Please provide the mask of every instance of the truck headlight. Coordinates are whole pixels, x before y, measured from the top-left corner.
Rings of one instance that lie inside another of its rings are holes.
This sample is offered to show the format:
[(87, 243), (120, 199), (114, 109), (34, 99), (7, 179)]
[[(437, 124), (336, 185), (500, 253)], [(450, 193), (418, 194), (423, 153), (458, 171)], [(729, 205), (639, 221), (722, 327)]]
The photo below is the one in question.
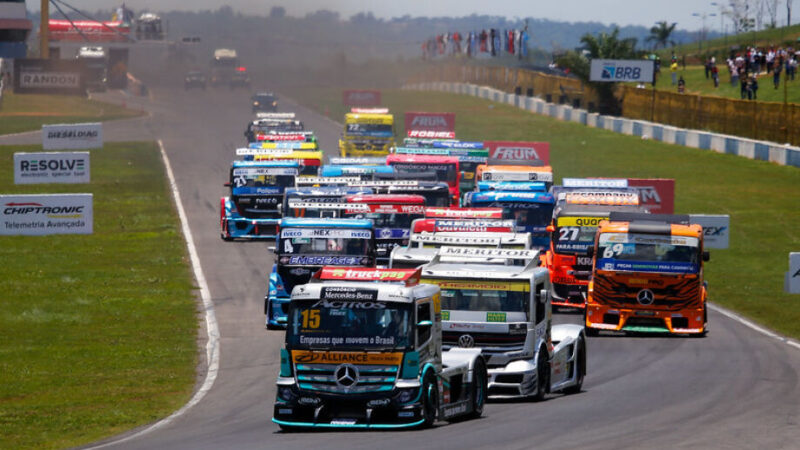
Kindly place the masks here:
[(285, 386), (280, 386), (279, 385), (277, 395), (278, 393), (278, 398), (285, 401), (290, 401), (293, 399), (294, 395), (292, 391), (291, 387)]
[(412, 388), (408, 389), (401, 389), (398, 394), (396, 398), (399, 403), (407, 403), (411, 401), (414, 397), (417, 392), (417, 388)]
[(258, 101), (254, 101), (253, 104), (254, 106), (258, 106), (259, 104), (259, 102)]

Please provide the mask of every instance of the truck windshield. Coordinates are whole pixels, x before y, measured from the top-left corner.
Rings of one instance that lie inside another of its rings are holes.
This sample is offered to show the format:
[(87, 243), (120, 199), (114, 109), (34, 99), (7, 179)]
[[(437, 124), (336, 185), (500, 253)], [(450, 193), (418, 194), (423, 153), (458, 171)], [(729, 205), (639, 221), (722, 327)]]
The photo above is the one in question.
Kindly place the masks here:
[(514, 312), (528, 312), (529, 293), (527, 292), (527, 284), (515, 283), (514, 290), (501, 290), (502, 286), (494, 286), (498, 283), (487, 283), (479, 289), (474, 289), (469, 285), (478, 285), (481, 283), (469, 282), (462, 285), (455, 283), (441, 283), (441, 306), (443, 310)]
[[(295, 175), (274, 174), (265, 170), (264, 174), (256, 174), (259, 172), (255, 170), (248, 171), (245, 169), (234, 169), (232, 173), (231, 181), (233, 188), (254, 187), (293, 187), (295, 183)], [(289, 171), (293, 171), (297, 169), (289, 169)], [(286, 169), (281, 170), (286, 172)]]
[(407, 162), (394, 162), (390, 164), (399, 172), (413, 173), (420, 172), (435, 172), (437, 177), (436, 181), (446, 182), (449, 185), (454, 185), (459, 175), (454, 164), (421, 163)]
[(322, 300), (294, 301), (290, 305), (289, 324), (286, 335), (286, 341), (293, 349), (353, 349), (357, 350), (402, 349), (409, 347), (411, 332), (411, 323), (410, 305), (391, 302), (363, 301), (364, 297), (374, 299), (377, 295), (377, 291), (368, 289), (334, 286), (322, 288)]
[(343, 255), (360, 256), (369, 254), (372, 235), (372, 231), (363, 229), (327, 229), (305, 228), (286, 228), (281, 230), (280, 246), (278, 252), (282, 255)]
[(412, 221), (416, 219), (423, 218), (423, 214), (385, 213), (370, 212), (372, 213), (367, 213), (347, 214), (346, 217), (362, 219), (370, 219), (373, 221), (375, 228), (385, 228), (406, 229), (410, 229)]
[(393, 128), (391, 124), (377, 124), (355, 123), (347, 123), (345, 130), (345, 135), (356, 137), (364, 136), (375, 137), (390, 138), (393, 134)]
[(474, 206), (503, 207), (505, 216), (516, 221), (517, 226), (545, 226), (549, 225), (552, 219), (552, 214), (554, 206), (552, 203), (538, 203), (516, 202), (493, 202), (486, 204), (478, 204)]
[(555, 252), (563, 254), (584, 254), (589, 247), (593, 246), (595, 235), (599, 221), (608, 218), (594, 217), (589, 217), (561, 216), (556, 219), (556, 230), (553, 235)]
[(679, 273), (696, 273), (699, 269), (699, 239), (695, 237), (627, 233), (602, 233), (599, 238), (597, 252), (597, 269), (604, 270), (637, 271)]

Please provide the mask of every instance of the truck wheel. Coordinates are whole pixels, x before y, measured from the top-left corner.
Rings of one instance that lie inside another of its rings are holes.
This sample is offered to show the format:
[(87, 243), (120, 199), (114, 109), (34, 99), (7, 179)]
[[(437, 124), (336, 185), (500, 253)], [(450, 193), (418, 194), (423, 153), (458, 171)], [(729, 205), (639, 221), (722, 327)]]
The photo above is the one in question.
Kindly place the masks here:
[(550, 380), (550, 369), (546, 354), (546, 350), (543, 348), (539, 350), (539, 355), (537, 359), (537, 389), (533, 399), (539, 402), (543, 400), (549, 388)]
[(587, 337), (595, 337), (599, 335), (599, 334), (598, 330), (586, 326), (587, 320), (588, 310), (584, 310), (583, 318), (584, 330)]
[(472, 411), (469, 417), (472, 418), (477, 418), (481, 416), (484, 408), (488, 389), (488, 377), (486, 364), (483, 358), (479, 357), (473, 370), (472, 395)]
[(576, 349), (577, 353), (575, 361), (575, 370), (577, 375), (576, 384), (567, 388), (562, 391), (566, 394), (573, 394), (581, 392), (586, 370), (586, 345), (584, 340), (581, 336), (578, 341)]
[(284, 433), (291, 433), (296, 432), (300, 430), (300, 427), (291, 426), (287, 425), (279, 424), (280, 430)]
[(428, 372), (423, 379), (422, 390), (423, 417), (424, 421), (421, 427), (424, 428), (430, 428), (434, 424), (439, 407), (438, 388), (435, 377), (432, 372)]

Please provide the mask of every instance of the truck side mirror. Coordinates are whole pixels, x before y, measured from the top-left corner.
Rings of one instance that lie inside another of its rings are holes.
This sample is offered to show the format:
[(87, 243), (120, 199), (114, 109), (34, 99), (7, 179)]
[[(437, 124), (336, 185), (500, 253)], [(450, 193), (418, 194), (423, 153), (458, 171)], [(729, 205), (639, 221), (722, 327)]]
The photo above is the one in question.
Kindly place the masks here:
[(549, 293), (549, 291), (545, 289), (541, 289), (539, 295), (539, 302), (543, 304), (546, 304), (548, 299)]
[(268, 246), (267, 249), (274, 254), (275, 252), (276, 254), (276, 247), (274, 246)]
[(702, 254), (702, 259), (704, 262), (708, 262), (710, 259), (710, 252), (708, 251), (703, 251)]
[(555, 231), (555, 227), (551, 224), (546, 227), (546, 231), (549, 233), (551, 233)]
[(586, 251), (586, 255), (591, 258), (594, 256), (594, 247), (588, 247)]
[(420, 328), (429, 327), (433, 326), (433, 322), (429, 320), (424, 320), (417, 323), (417, 327)]
[(222, 185), (225, 187), (231, 187), (231, 183), (229, 182), (227, 182)]

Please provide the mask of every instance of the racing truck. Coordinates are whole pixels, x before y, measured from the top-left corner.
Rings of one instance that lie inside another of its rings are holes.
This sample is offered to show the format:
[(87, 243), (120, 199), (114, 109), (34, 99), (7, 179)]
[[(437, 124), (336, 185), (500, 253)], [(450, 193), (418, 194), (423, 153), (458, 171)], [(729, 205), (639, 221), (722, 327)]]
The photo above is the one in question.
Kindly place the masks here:
[(299, 170), (299, 164), (295, 161), (234, 161), (230, 170), (230, 181), (224, 184), (231, 189), (229, 196), (221, 198), (221, 209), (220, 222), (222, 239), (228, 241), (235, 239), (274, 239), (277, 234), (277, 227), (281, 214), (280, 207), (285, 189), (293, 187)]
[(388, 109), (382, 108), (353, 108), (350, 113), (345, 114), (344, 130), (339, 142), (340, 155), (344, 157), (353, 156), (376, 156), (387, 155), (394, 144), (394, 118)]
[(483, 142), (440, 141), (426, 141), (420, 140), (406, 139), (406, 142), (411, 141), (416, 146), (410, 147), (399, 147), (395, 148), (394, 153), (401, 154), (413, 154), (447, 156), (457, 157), (459, 161), (460, 177), (459, 187), (461, 195), (476, 188), (475, 177), (477, 167), (488, 162), (489, 150), (483, 149)]
[[(408, 245), (411, 226), (413, 221), (423, 217), (425, 206), (425, 198), (417, 195), (361, 194), (346, 197), (346, 202), (352, 209), (345, 210), (345, 217), (368, 219), (372, 220), (375, 226), (377, 261), (377, 265), (388, 266), (391, 252), (395, 247)], [(359, 210), (356, 206), (367, 206), (367, 211)]]
[(387, 157), (387, 164), (399, 172), (411, 173), (426, 172), (435, 172), (437, 177), (436, 181), (447, 183), (451, 197), (451, 205), (459, 207), (460, 191), (459, 183), (460, 173), (459, 158), (450, 156), (417, 155), (409, 154), (392, 154)]
[[(443, 333), (443, 349), (480, 348), (487, 360), (489, 378), (488, 393), (489, 398), (515, 398), (532, 397), (540, 401), (549, 392), (580, 393), (586, 371), (586, 340), (582, 326), (574, 324), (552, 325), (548, 269), (539, 266), (539, 251), (532, 250), (462, 247), (442, 247), (434, 260), (422, 267), (422, 282), (438, 285), (441, 290)], [(487, 259), (504, 259), (513, 263), (504, 265), (481, 263)], [(452, 262), (440, 261), (447, 256)]]
[(287, 319), (286, 307), (294, 287), (308, 282), (314, 272), (324, 265), (375, 267), (375, 237), (371, 220), (320, 218), (285, 218), (280, 220), (275, 250), (276, 256), (268, 282), (268, 287), (265, 300), (266, 328), (271, 329), (281, 329), (286, 327)]
[(553, 174), (552, 167), (544, 164), (541, 160), (509, 160), (489, 158), (486, 164), (479, 165), (476, 170), (476, 180), (481, 181), (522, 183), (531, 182), (543, 182), (545, 185), (545, 192), (549, 191), (553, 184)]
[(586, 250), (594, 244), (595, 232), (600, 221), (608, 219), (610, 211), (640, 212), (639, 196), (635, 189), (629, 190), (606, 190), (576, 191), (559, 194), (559, 198), (552, 223), (547, 229), (551, 236), (550, 246), (545, 256), (545, 264), (551, 272), (552, 302), (554, 306), (584, 309), (589, 278), (592, 267), (592, 259), (586, 255)]
[(394, 429), (431, 427), (436, 421), (478, 417), (482, 415), (487, 391), (487, 368), (478, 348), (454, 348), (442, 352), (442, 334), (439, 287), (419, 283), (419, 271), (405, 270), (323, 267), (314, 277), (311, 283), (295, 287), (288, 305), (289, 323), (280, 357), (281, 361), (273, 419), (283, 430), (344, 428), (349, 429)]
[(323, 156), (323, 152), (317, 149), (317, 143), (295, 142), (264, 142), (251, 144), (251, 147), (258, 147), (256, 148), (241, 148), (236, 150), (236, 155), (241, 157), (245, 160), (265, 161), (272, 160), (295, 160), (300, 164), (299, 175), (304, 176), (316, 176)]
[(248, 126), (244, 133), (248, 143), (258, 142), (258, 134), (267, 134), (277, 132), (300, 132), (304, 131), (304, 123), (295, 119), (295, 113), (258, 113), (256, 119), (248, 123)]
[[(356, 179), (351, 182), (346, 182), (347, 186), (355, 188), (367, 188), (378, 194), (407, 195), (419, 195), (424, 197), (426, 206), (433, 206), (446, 207), (451, 205), (451, 198), (448, 186), (444, 183), (433, 181), (422, 181), (406, 179), (400, 177), (407, 174), (388, 174), (372, 173), (373, 177), (381, 179), (367, 180)], [(336, 180), (333, 176), (330, 180)]]
[(290, 202), (299, 202), (306, 203), (310, 202), (327, 203), (344, 203), (347, 196), (359, 194), (371, 194), (372, 190), (364, 188), (351, 188), (340, 186), (327, 186), (323, 187), (299, 187), (287, 189), (284, 196), (284, 202), (282, 210), (284, 217), (302, 217), (311, 218), (318, 217), (325, 209), (293, 208), (288, 207)]
[(555, 202), (552, 194), (545, 192), (520, 192), (498, 191), (488, 191), (486, 192), (470, 192), (465, 194), (463, 204), (468, 207), (498, 207), (503, 208), (505, 217), (512, 219), (516, 222), (517, 232), (531, 232), (534, 247), (543, 250), (549, 246), (550, 238), (546, 228), (551, 223), (553, 210)]
[(210, 74), (211, 72), (210, 82), (213, 87), (229, 84), (238, 66), (238, 55), (236, 50), (222, 48), (214, 50), (214, 54), (210, 64)]
[(252, 113), (263, 112), (277, 112), (278, 106), (278, 98), (273, 92), (258, 92), (251, 97), (252, 105)]
[(709, 253), (703, 249), (703, 231), (700, 225), (690, 223), (689, 215), (670, 215), (620, 212), (610, 212), (608, 221), (599, 222), (593, 246), (586, 251), (593, 259), (592, 274), (589, 282), (585, 315), (586, 334), (595, 335), (602, 329), (638, 333), (672, 333), (702, 336), (707, 332), (707, 286), (703, 279), (703, 262), (709, 261)]

